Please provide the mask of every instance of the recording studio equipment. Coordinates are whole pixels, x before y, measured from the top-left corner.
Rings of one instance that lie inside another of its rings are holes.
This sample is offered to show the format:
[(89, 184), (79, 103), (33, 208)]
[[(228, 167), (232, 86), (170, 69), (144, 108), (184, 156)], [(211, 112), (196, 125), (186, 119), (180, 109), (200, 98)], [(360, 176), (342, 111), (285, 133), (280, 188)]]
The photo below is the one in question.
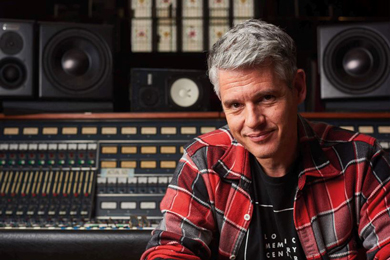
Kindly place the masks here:
[[(224, 119), (214, 118), (210, 120), (95, 120), (78, 121), (60, 120), (17, 120), (3, 121), (0, 127), (0, 227), (16, 226), (52, 228), (73, 227), (88, 229), (105, 227), (109, 228), (113, 225), (125, 227), (153, 227), (161, 217), (159, 205), (177, 163), (183, 152), (183, 146), (193, 137), (212, 130), (225, 124)], [(112, 219), (117, 222), (107, 221)]]
[[(132, 115), (66, 115), (62, 114), (18, 116), (7, 116), (0, 119), (0, 259), (82, 259), (89, 258), (98, 260), (113, 259), (138, 259), (143, 251), (150, 236), (150, 231), (158, 224), (162, 217), (159, 206), (177, 164), (184, 151), (184, 147), (193, 137), (209, 132), (226, 124), (225, 118), (216, 112), (202, 113), (140, 113)], [(325, 121), (349, 130), (357, 131), (374, 136), (386, 150), (390, 152), (390, 123), (389, 116), (376, 117), (342, 117), (338, 114), (335, 118), (311, 118), (317, 121)]]
[(148, 111), (152, 112), (163, 111), (208, 111), (213, 107), (212, 100), (215, 95), (213, 92), (213, 87), (208, 78), (205, 71), (191, 70), (163, 69), (148, 69), (136, 68), (131, 70), (130, 98), (131, 104), (131, 111)]
[(0, 97), (7, 98), (29, 98), (33, 97), (34, 68), (34, 22), (30, 21), (6, 20), (0, 20)]
[(74, 24), (68, 23), (48, 23), (42, 22), (38, 24), (40, 29), (39, 44), (39, 63), (40, 67), (39, 78), (39, 96), (44, 99), (91, 100), (111, 100), (113, 89), (112, 68), (113, 64), (112, 47), (113, 27), (106, 25)]
[(365, 111), (374, 110), (390, 110), (390, 23), (385, 22), (381, 23), (373, 23), (323, 26), (319, 27), (318, 33), (319, 51), (319, 63), (321, 79), (321, 98), (326, 102), (326, 107), (330, 109), (353, 110), (361, 110)]

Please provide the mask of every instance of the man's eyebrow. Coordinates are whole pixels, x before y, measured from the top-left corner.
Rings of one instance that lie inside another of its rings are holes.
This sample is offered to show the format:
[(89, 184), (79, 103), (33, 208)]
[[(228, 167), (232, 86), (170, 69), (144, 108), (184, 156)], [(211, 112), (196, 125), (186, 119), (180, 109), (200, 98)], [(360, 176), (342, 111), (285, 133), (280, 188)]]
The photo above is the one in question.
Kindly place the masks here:
[(236, 99), (232, 99), (230, 100), (225, 100), (223, 103), (224, 106), (227, 107), (235, 103), (239, 103), (240, 102)]
[[(280, 91), (277, 89), (264, 89), (266, 90), (261, 90), (257, 92), (253, 95), (252, 95), (251, 99), (257, 99), (264, 96), (269, 95), (275, 95)], [(228, 99), (223, 102), (224, 107), (225, 106), (228, 106), (235, 103), (240, 103), (241, 101), (237, 99), (233, 98), (234, 99)]]
[(251, 97), (255, 98), (264, 96), (269, 95), (275, 95), (278, 91), (274, 89), (265, 89), (267, 90), (262, 90), (258, 92), (257, 92)]

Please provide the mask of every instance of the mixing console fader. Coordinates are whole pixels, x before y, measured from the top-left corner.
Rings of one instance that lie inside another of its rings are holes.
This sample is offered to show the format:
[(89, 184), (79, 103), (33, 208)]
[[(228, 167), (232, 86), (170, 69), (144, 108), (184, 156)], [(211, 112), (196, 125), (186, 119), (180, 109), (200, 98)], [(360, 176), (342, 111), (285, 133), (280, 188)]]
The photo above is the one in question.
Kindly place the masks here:
[(93, 206), (97, 172), (96, 170), (97, 146), (96, 142), (81, 143), (77, 142), (47, 142), (47, 140), (30, 142), (16, 140), (12, 142), (4, 142), (0, 144), (0, 220), (7, 223), (14, 223), (27, 222), (36, 224), (40, 222), (47, 222), (48, 219), (63, 220), (67, 221), (72, 220), (90, 219)]
[(13, 170), (11, 169), (0, 172), (1, 190), (1, 195), (0, 214), (4, 217), (9, 217), (13, 218), (20, 217), (25, 217), (32, 218), (37, 217), (48, 218), (61, 216), (67, 218), (90, 217), (91, 210), (92, 194), (94, 183), (94, 177), (95, 173), (93, 171), (73, 170)]

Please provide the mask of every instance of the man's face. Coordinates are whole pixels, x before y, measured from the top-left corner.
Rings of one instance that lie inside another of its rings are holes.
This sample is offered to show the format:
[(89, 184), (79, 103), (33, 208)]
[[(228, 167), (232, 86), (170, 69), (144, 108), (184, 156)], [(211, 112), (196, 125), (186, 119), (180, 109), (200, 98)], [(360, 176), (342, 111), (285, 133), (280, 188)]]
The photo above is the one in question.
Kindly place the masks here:
[(275, 163), (283, 161), (296, 152), (297, 138), (297, 107), (305, 98), (305, 78), (303, 70), (298, 70), (293, 85), (293, 89), (288, 88), (285, 82), (278, 79), (273, 71), (272, 67), (268, 66), (260, 69), (224, 70), (219, 70), (219, 81), (221, 101), (229, 127), (235, 139), (257, 158), (259, 162), (270, 159)]

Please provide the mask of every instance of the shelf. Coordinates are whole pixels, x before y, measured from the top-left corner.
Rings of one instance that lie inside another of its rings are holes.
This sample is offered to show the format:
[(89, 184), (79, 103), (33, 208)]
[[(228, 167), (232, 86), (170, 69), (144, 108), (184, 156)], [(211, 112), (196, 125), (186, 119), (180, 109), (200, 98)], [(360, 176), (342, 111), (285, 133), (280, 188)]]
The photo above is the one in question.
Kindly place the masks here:
[[(220, 119), (225, 117), (223, 112), (172, 112), (168, 113), (76, 113), (44, 114), (16, 115), (8, 115), (0, 114), (0, 120), (107, 120), (140, 119)], [(309, 112), (305, 112), (300, 114), (307, 119), (340, 119), (344, 118), (349, 119), (390, 119), (390, 113), (381, 112), (375, 113), (349, 113), (323, 112), (319, 113)]]
[(41, 114), (19, 115), (8, 115), (0, 114), (0, 120), (54, 120), (112, 120), (135, 119), (187, 119), (185, 118), (192, 119), (210, 119), (214, 118), (217, 119), (222, 117), (220, 112), (182, 112), (160, 113), (147, 113), (141, 112), (139, 113), (69, 113)]
[(349, 112), (323, 112), (319, 113), (311, 112), (307, 112), (305, 113), (301, 113), (302, 116), (309, 119), (340, 119), (344, 118), (355, 119), (384, 119), (388, 118), (390, 121), (390, 111), (389, 113), (383, 112), (366, 112), (368, 113), (360, 112), (359, 113), (353, 112), (355, 113)]

